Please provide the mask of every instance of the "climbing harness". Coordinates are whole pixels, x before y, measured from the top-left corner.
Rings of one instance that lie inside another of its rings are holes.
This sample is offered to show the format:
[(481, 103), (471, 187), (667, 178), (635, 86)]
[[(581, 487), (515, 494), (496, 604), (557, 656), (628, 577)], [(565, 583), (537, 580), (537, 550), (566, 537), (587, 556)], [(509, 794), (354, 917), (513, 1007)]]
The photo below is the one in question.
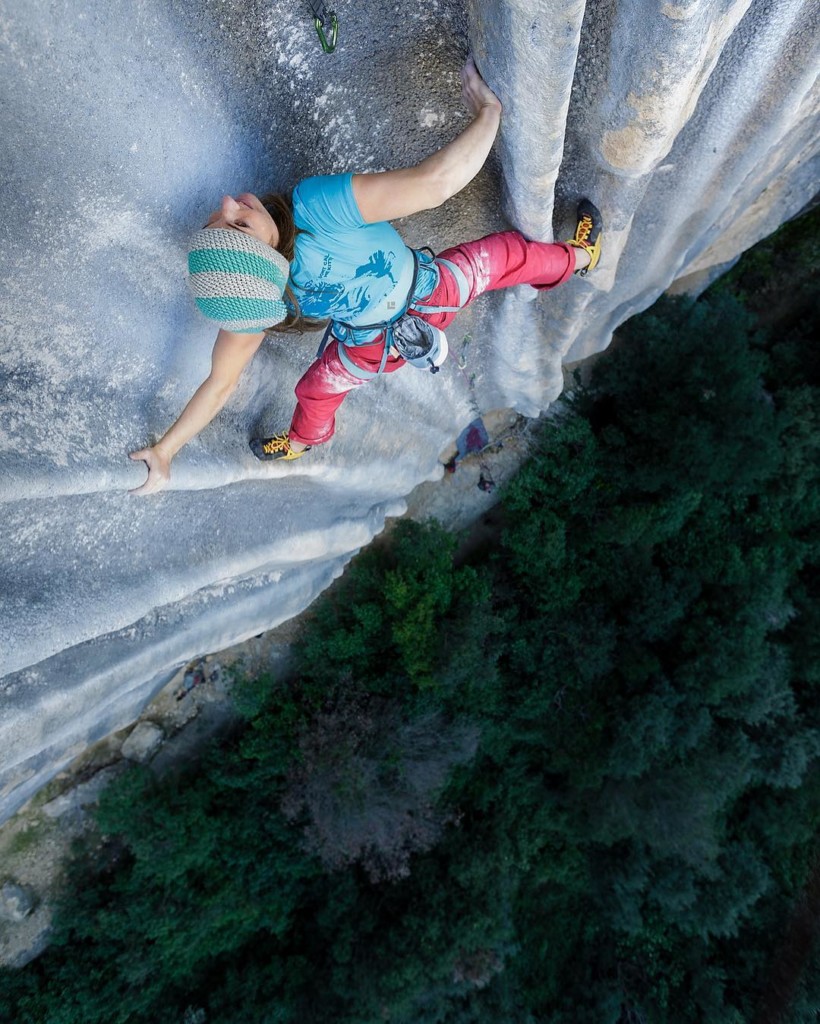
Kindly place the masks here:
[(314, 16), (314, 23), (323, 51), (327, 54), (332, 53), (336, 47), (338, 36), (338, 19), (334, 12), (328, 10), (325, 4), (325, 0), (308, 0), (312, 12)]
[[(448, 347), (445, 333), (412, 313), (428, 313), (457, 312), (463, 307), (469, 295), (469, 286), (461, 269), (448, 260), (435, 257), (431, 250), (429, 258), (421, 256), (421, 250), (410, 249), (414, 260), (411, 283), (401, 310), (392, 319), (372, 324), (352, 324), (332, 319), (326, 329), (317, 353), (317, 358), (321, 357), (336, 328), (343, 328), (346, 336), (343, 340), (336, 335), (339, 359), (350, 374), (360, 380), (369, 380), (383, 373), (390, 349), (394, 348), (412, 366), (438, 373), (448, 354)], [(413, 299), (417, 283), (420, 263), (433, 268), (438, 276), (440, 265), (447, 266), (457, 283), (460, 303), (456, 306), (436, 306), (424, 304)], [(367, 370), (357, 365), (346, 352), (346, 348), (369, 344), (371, 339), (356, 340), (356, 335), (369, 334), (374, 331), (384, 332), (384, 347), (381, 362), (377, 372)]]

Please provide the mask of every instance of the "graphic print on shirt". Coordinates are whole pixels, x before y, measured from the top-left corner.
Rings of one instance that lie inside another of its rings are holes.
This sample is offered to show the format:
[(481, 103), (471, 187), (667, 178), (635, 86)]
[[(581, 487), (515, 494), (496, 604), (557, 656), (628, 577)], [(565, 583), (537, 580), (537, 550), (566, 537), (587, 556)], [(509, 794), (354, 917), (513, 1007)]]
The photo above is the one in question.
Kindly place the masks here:
[(397, 284), (394, 268), (396, 261), (396, 252), (379, 250), (370, 254), (368, 262), (356, 268), (350, 281), (330, 283), (327, 279), (332, 272), (334, 261), (326, 255), (318, 278), (310, 279), (300, 284), (299, 291), (305, 293), (302, 302), (303, 311), (310, 315), (325, 316), (330, 315), (342, 321), (365, 319), (367, 310), (376, 307), (390, 294)]
[(367, 263), (357, 268), (352, 282), (347, 288), (341, 308), (345, 314), (336, 314), (341, 319), (352, 319), (363, 314), (370, 308), (381, 302), (395, 287), (397, 280), (393, 273), (393, 268), (397, 254), (380, 250), (371, 254)]

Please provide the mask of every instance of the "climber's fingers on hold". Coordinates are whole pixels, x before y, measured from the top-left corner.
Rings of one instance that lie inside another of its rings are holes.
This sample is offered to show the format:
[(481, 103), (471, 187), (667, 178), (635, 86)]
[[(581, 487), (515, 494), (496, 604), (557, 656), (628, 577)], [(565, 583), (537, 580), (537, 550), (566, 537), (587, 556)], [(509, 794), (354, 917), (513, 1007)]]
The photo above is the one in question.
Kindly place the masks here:
[(129, 454), (129, 458), (136, 461), (144, 461), (148, 469), (148, 476), (144, 484), (137, 488), (131, 489), (128, 493), (136, 496), (153, 493), (164, 488), (170, 479), (170, 468), (159, 454), (152, 448), (146, 448)]
[(498, 98), (486, 83), (478, 71), (471, 54), (461, 69), (462, 97), (468, 109), (475, 115), (485, 106), (494, 106), (501, 110), (501, 104)]

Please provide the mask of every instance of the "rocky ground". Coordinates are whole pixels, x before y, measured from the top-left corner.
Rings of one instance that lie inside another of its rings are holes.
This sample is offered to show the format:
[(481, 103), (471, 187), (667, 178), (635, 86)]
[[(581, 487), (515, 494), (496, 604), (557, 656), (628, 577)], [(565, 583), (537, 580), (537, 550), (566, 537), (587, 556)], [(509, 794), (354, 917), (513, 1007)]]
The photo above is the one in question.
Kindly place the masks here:
[[(173, 770), (174, 766), (196, 756), (202, 744), (237, 721), (231, 698), (232, 679), (238, 670), (245, 674), (264, 671), (287, 672), (290, 650), (297, 641), (303, 618), (299, 616), (276, 628), (221, 652), (208, 654), (182, 668), (146, 708), (138, 721), (89, 748), (0, 829), (0, 966), (24, 966), (47, 946), (55, 899), (61, 883), (63, 862), (75, 840), (95, 843), (94, 808), (104, 787), (131, 762), (147, 763), (159, 776)], [(498, 501), (500, 489), (525, 459), (534, 422), (505, 409), (483, 416), (490, 444), (483, 451), (466, 455), (453, 466), (456, 444), (441, 456), (446, 469), (440, 481), (422, 484), (409, 495), (407, 516), (416, 519), (437, 518), (449, 531), (469, 531), (483, 540), (492, 536), (492, 519), (486, 516)]]

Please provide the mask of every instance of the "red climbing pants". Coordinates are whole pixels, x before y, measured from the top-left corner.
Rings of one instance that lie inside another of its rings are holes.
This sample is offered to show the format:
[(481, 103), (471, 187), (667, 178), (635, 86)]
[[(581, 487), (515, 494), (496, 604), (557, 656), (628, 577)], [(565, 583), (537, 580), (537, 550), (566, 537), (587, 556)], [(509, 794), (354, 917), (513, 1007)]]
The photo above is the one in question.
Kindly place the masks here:
[[(567, 244), (529, 241), (516, 230), (493, 234), (446, 250), (438, 255), (457, 265), (463, 272), (469, 287), (469, 295), (462, 308), (484, 292), (528, 283), (541, 291), (565, 283), (575, 270), (575, 249)], [(336, 411), (350, 391), (367, 382), (352, 375), (343, 365), (338, 354), (338, 343), (332, 339), (321, 357), (312, 364), (297, 385), (295, 391), (298, 402), (289, 432), (289, 439), (312, 446), (328, 441), (334, 433)], [(425, 305), (456, 306), (460, 302), (458, 285), (448, 267), (439, 265), (439, 283), (429, 297), (417, 300)], [(347, 346), (346, 353), (358, 367), (376, 373), (382, 360), (384, 337), (364, 346)], [(440, 329), (446, 329), (457, 313), (417, 314)], [(400, 356), (389, 356), (383, 372), (393, 372), (407, 364)]]

